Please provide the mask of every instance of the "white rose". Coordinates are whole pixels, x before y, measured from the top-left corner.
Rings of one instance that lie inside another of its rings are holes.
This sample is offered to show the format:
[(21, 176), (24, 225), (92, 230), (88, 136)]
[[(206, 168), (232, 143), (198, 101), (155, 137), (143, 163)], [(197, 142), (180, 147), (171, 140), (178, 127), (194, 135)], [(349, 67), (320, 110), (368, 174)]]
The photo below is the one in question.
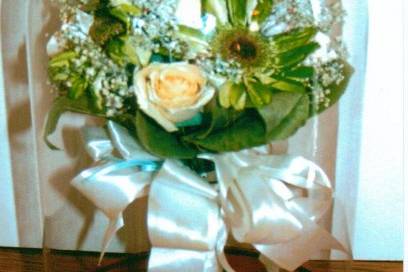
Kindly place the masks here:
[(212, 98), (215, 92), (214, 88), (207, 86), (206, 79), (201, 71), (197, 66), (184, 63), (176, 63), (166, 64), (154, 63), (139, 71), (135, 72), (134, 83), (135, 91), (140, 109), (156, 121), (169, 132), (173, 132), (178, 130), (176, 123), (188, 120), (194, 117)]

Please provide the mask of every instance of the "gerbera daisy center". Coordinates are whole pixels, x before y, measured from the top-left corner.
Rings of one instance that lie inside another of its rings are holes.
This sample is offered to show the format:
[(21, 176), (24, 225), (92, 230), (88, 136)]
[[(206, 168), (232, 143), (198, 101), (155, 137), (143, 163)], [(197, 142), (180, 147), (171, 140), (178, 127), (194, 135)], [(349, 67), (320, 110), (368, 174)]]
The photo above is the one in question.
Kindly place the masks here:
[(243, 59), (247, 59), (247, 60), (255, 58), (257, 55), (257, 48), (255, 44), (251, 41), (250, 40), (245, 38), (246, 37), (239, 37), (230, 44), (229, 49), (231, 53), (231, 54)]

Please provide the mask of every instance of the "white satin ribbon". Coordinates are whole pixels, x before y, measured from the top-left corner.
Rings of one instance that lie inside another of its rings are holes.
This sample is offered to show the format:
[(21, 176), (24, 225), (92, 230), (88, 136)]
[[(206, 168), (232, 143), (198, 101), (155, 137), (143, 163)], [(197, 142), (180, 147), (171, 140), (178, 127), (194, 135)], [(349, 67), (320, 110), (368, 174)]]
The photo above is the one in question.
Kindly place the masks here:
[[(258, 148), (232, 153), (202, 155), (201, 157), (215, 162), (218, 185), (217, 189), (177, 160), (166, 160), (158, 173), (154, 177), (150, 171), (154, 171), (158, 158), (146, 153), (134, 139), (122, 128), (110, 122), (109, 128), (112, 140), (108, 139), (100, 130), (90, 129), (85, 130), (88, 151), (95, 159), (104, 161), (102, 165), (84, 171), (73, 181), (73, 185), (84, 194), (109, 217), (111, 223), (106, 233), (102, 252), (105, 252), (107, 244), (114, 234), (123, 224), (122, 213), (127, 206), (137, 198), (146, 194), (146, 190), (150, 184), (147, 217), (148, 232), (152, 247), (149, 263), (149, 272), (167, 272), (190, 271), (217, 272), (223, 269), (229, 272), (234, 272), (223, 253), (229, 230), (237, 241), (252, 244), (261, 254), (261, 260), (269, 271), (276, 271), (276, 266), (292, 271), (308, 260), (315, 253), (324, 249), (345, 250), (331, 234), (316, 224), (332, 203), (332, 188), (329, 180), (320, 167), (301, 157), (269, 155), (267, 148)], [(121, 154), (124, 160), (113, 159), (112, 152), (114, 146)], [(136, 171), (130, 166), (135, 161)], [(146, 165), (137, 164), (146, 161)]]
[(218, 203), (218, 192), (204, 180), (179, 162), (172, 160), (167, 160), (158, 174), (153, 181), (150, 189), (148, 211), (148, 224), (149, 236), (152, 246), (151, 255), (149, 261), (149, 272), (186, 271), (198, 271), (209, 272), (222, 271), (220, 265), (229, 272), (235, 271), (229, 265), (224, 254), (224, 249), (227, 239), (227, 232)]
[(312, 162), (300, 157), (269, 155), (266, 149), (252, 149), (234, 153), (229, 153), (218, 155), (205, 155), (201, 157), (213, 160), (217, 168), (217, 179), (220, 185), (221, 197), (227, 220), (235, 239), (239, 242), (252, 244), (262, 255), (261, 261), (268, 267), (267, 259), (287, 270), (292, 271), (311, 258), (313, 254), (325, 249), (335, 249), (345, 251), (344, 247), (328, 232), (316, 223), (330, 207), (332, 202), (332, 188), (328, 178), (321, 168)]
[[(143, 151), (139, 144), (129, 135), (126, 129), (110, 121), (108, 125), (109, 136), (103, 128), (87, 127), (82, 130), (83, 137), (85, 141), (88, 154), (96, 161), (97, 165), (89, 169), (85, 170), (73, 179), (72, 185), (98, 207), (109, 219), (109, 224), (105, 232), (99, 263), (100, 263), (104, 255), (111, 240), (115, 234), (124, 224), (122, 215), (127, 206), (136, 199), (147, 195), (147, 190), (152, 178), (152, 172), (158, 169), (158, 161), (159, 159)], [(113, 153), (116, 149), (122, 156), (122, 159), (114, 157)]]

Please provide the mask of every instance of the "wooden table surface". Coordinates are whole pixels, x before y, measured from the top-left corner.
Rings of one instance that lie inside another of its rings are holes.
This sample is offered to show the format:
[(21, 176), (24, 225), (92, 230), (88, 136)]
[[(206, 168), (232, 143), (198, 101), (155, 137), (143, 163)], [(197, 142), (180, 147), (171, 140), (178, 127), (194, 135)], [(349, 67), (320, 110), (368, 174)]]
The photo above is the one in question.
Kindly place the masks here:
[[(134, 255), (128, 254), (107, 254), (101, 266), (97, 267), (98, 253), (77, 252), (55, 251), (47, 251), (49, 254), (44, 254), (41, 250), (35, 249), (22, 249), (0, 248), (0, 272), (83, 272), (116, 272), (145, 271), (148, 254), (146, 253)], [(311, 261), (304, 265), (298, 272), (338, 272), (343, 271), (380, 272), (399, 272), (403, 270), (401, 262), (371, 262), (355, 261), (341, 262)], [(257, 256), (253, 253), (245, 252), (233, 249), (228, 249), (228, 259), (237, 272), (265, 272), (262, 266), (257, 260)]]

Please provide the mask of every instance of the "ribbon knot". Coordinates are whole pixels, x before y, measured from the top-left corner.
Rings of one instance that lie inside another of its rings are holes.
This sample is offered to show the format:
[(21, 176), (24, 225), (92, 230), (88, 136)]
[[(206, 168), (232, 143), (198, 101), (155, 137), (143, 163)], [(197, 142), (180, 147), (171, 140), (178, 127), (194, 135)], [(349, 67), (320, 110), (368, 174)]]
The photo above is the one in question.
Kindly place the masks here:
[[(261, 260), (269, 271), (276, 271), (276, 265), (290, 271), (295, 269), (308, 260), (316, 252), (325, 249), (333, 249), (344, 250), (341, 244), (328, 232), (316, 223), (332, 204), (332, 190), (330, 181), (322, 169), (312, 162), (301, 157), (269, 155), (266, 150), (254, 149), (232, 153), (200, 155), (201, 158), (211, 160), (215, 163), (218, 184), (217, 189), (177, 160), (169, 160), (163, 161), (145, 152), (125, 129), (113, 123), (109, 123), (110, 139), (100, 130), (88, 129), (84, 131), (88, 151), (101, 165), (84, 171), (73, 180), (73, 185), (106, 214), (110, 221), (103, 244), (102, 257), (112, 236), (123, 224), (122, 211), (138, 197), (146, 195), (149, 187), (147, 219), (148, 232), (152, 247), (149, 263), (149, 272), (160, 272), (197, 271), (210, 272), (221, 271), (234, 272), (233, 268), (229, 265), (224, 253), (229, 231), (238, 242), (252, 244), (261, 254)], [(118, 150), (122, 158), (113, 157), (113, 150)]]

